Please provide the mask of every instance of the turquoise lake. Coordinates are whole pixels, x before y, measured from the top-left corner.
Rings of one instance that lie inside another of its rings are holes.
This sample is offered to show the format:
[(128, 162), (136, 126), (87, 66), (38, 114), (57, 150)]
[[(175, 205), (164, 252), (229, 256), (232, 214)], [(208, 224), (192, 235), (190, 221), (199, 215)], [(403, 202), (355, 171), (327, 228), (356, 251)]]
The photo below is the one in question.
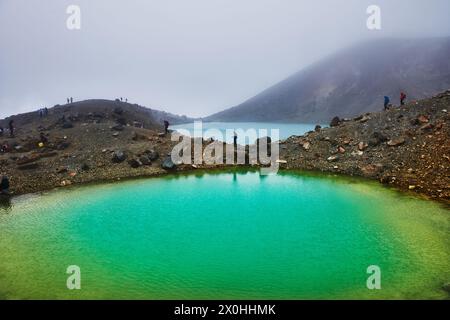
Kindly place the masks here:
[[(450, 280), (450, 211), (442, 205), (385, 188), (377, 183), (331, 176), (288, 172), (263, 177), (256, 171), (200, 172), (180, 175), (70, 188), (41, 194), (18, 197), (0, 207), (0, 299), (446, 299), (449, 295), (440, 288)], [(81, 270), (81, 290), (67, 290), (66, 285), (66, 267), (77, 264)], [(369, 265), (378, 265), (381, 271), (381, 290), (369, 290), (366, 286)]]

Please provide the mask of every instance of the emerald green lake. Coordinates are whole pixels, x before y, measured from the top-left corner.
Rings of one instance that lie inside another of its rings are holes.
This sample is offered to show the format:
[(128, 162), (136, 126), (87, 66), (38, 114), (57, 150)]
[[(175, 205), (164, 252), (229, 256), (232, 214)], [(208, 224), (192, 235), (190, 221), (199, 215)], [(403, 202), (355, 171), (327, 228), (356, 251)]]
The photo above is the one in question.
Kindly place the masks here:
[[(450, 211), (441, 204), (406, 195), (371, 182), (329, 176), (282, 172), (273, 176), (260, 176), (258, 172), (227, 171), (163, 177), (67, 189), (12, 199), (10, 206), (0, 207), (0, 299), (446, 299), (449, 295), (440, 288), (450, 280)], [(366, 288), (367, 267), (375, 264), (381, 268), (381, 290), (370, 290)], [(66, 268), (75, 264), (81, 268), (81, 290), (68, 290)]]

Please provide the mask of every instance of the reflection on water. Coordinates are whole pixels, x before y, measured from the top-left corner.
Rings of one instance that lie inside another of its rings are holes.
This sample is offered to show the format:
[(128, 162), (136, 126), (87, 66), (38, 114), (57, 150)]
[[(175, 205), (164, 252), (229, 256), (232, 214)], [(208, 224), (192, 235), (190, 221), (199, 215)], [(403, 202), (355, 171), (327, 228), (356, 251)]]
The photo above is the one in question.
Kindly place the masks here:
[[(436, 203), (410, 197), (381, 187), (377, 184), (323, 175), (286, 173), (270, 176), (261, 176), (258, 170), (242, 170), (198, 171), (193, 174), (172, 175), (165, 177), (83, 187), (15, 198), (3, 202), (0, 217), (0, 299), (96, 299), (322, 299), (415, 299), (419, 298), (440, 299), (447, 297), (441, 286), (450, 280), (449, 212)], [(84, 284), (82, 290), (68, 291), (65, 286), (67, 265), (81, 266)], [(372, 291), (366, 289), (366, 270), (369, 265), (379, 265), (382, 271), (382, 290)]]
[(0, 214), (6, 214), (10, 212), (12, 208), (11, 199), (9, 196), (6, 196), (0, 195)]

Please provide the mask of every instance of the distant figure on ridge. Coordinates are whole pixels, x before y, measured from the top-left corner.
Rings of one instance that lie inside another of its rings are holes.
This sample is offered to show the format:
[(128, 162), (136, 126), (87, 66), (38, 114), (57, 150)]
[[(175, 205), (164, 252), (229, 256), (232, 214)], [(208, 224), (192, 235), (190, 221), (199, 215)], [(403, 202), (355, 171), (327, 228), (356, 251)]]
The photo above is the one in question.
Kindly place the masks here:
[(41, 118), (45, 116), (46, 116), (46, 112), (49, 112), (45, 110), (48, 109), (43, 107), (39, 109), (39, 117)]
[(9, 124), (10, 137), (14, 137), (14, 122), (15, 121), (11, 120), (10, 119)]
[(70, 98), (67, 98), (67, 104), (70, 104)]
[(9, 178), (7, 176), (3, 176), (0, 185), (0, 194), (5, 195), (9, 195), (9, 186), (10, 188)]
[(390, 98), (387, 96), (385, 96), (384, 99), (384, 110), (388, 110), (390, 101)]
[(164, 124), (165, 134), (166, 134), (170, 131), (168, 129), (170, 124), (169, 123), (167, 120), (164, 120)]
[(403, 92), (401, 92), (400, 97), (400, 104), (403, 105), (405, 104), (406, 97), (407, 97), (405, 93)]
[(70, 102), (72, 105), (73, 101), (73, 97), (70, 98)]

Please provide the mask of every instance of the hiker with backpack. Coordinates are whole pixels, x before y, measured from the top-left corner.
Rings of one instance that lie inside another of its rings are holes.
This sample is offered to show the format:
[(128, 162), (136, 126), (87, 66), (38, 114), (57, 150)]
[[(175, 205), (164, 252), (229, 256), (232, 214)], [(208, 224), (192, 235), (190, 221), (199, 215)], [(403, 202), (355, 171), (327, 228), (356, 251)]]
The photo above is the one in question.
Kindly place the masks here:
[(9, 124), (10, 137), (14, 137), (14, 122), (15, 121), (11, 120), (10, 119)]
[(385, 96), (384, 99), (384, 110), (388, 110), (389, 109), (390, 99), (388, 96)]
[(402, 105), (402, 107), (405, 103), (406, 97), (407, 97), (405, 93), (403, 92), (401, 92), (400, 97), (400, 105)]
[(168, 129), (170, 124), (169, 123), (167, 120), (164, 120), (164, 124), (165, 134), (166, 134), (170, 131)]

